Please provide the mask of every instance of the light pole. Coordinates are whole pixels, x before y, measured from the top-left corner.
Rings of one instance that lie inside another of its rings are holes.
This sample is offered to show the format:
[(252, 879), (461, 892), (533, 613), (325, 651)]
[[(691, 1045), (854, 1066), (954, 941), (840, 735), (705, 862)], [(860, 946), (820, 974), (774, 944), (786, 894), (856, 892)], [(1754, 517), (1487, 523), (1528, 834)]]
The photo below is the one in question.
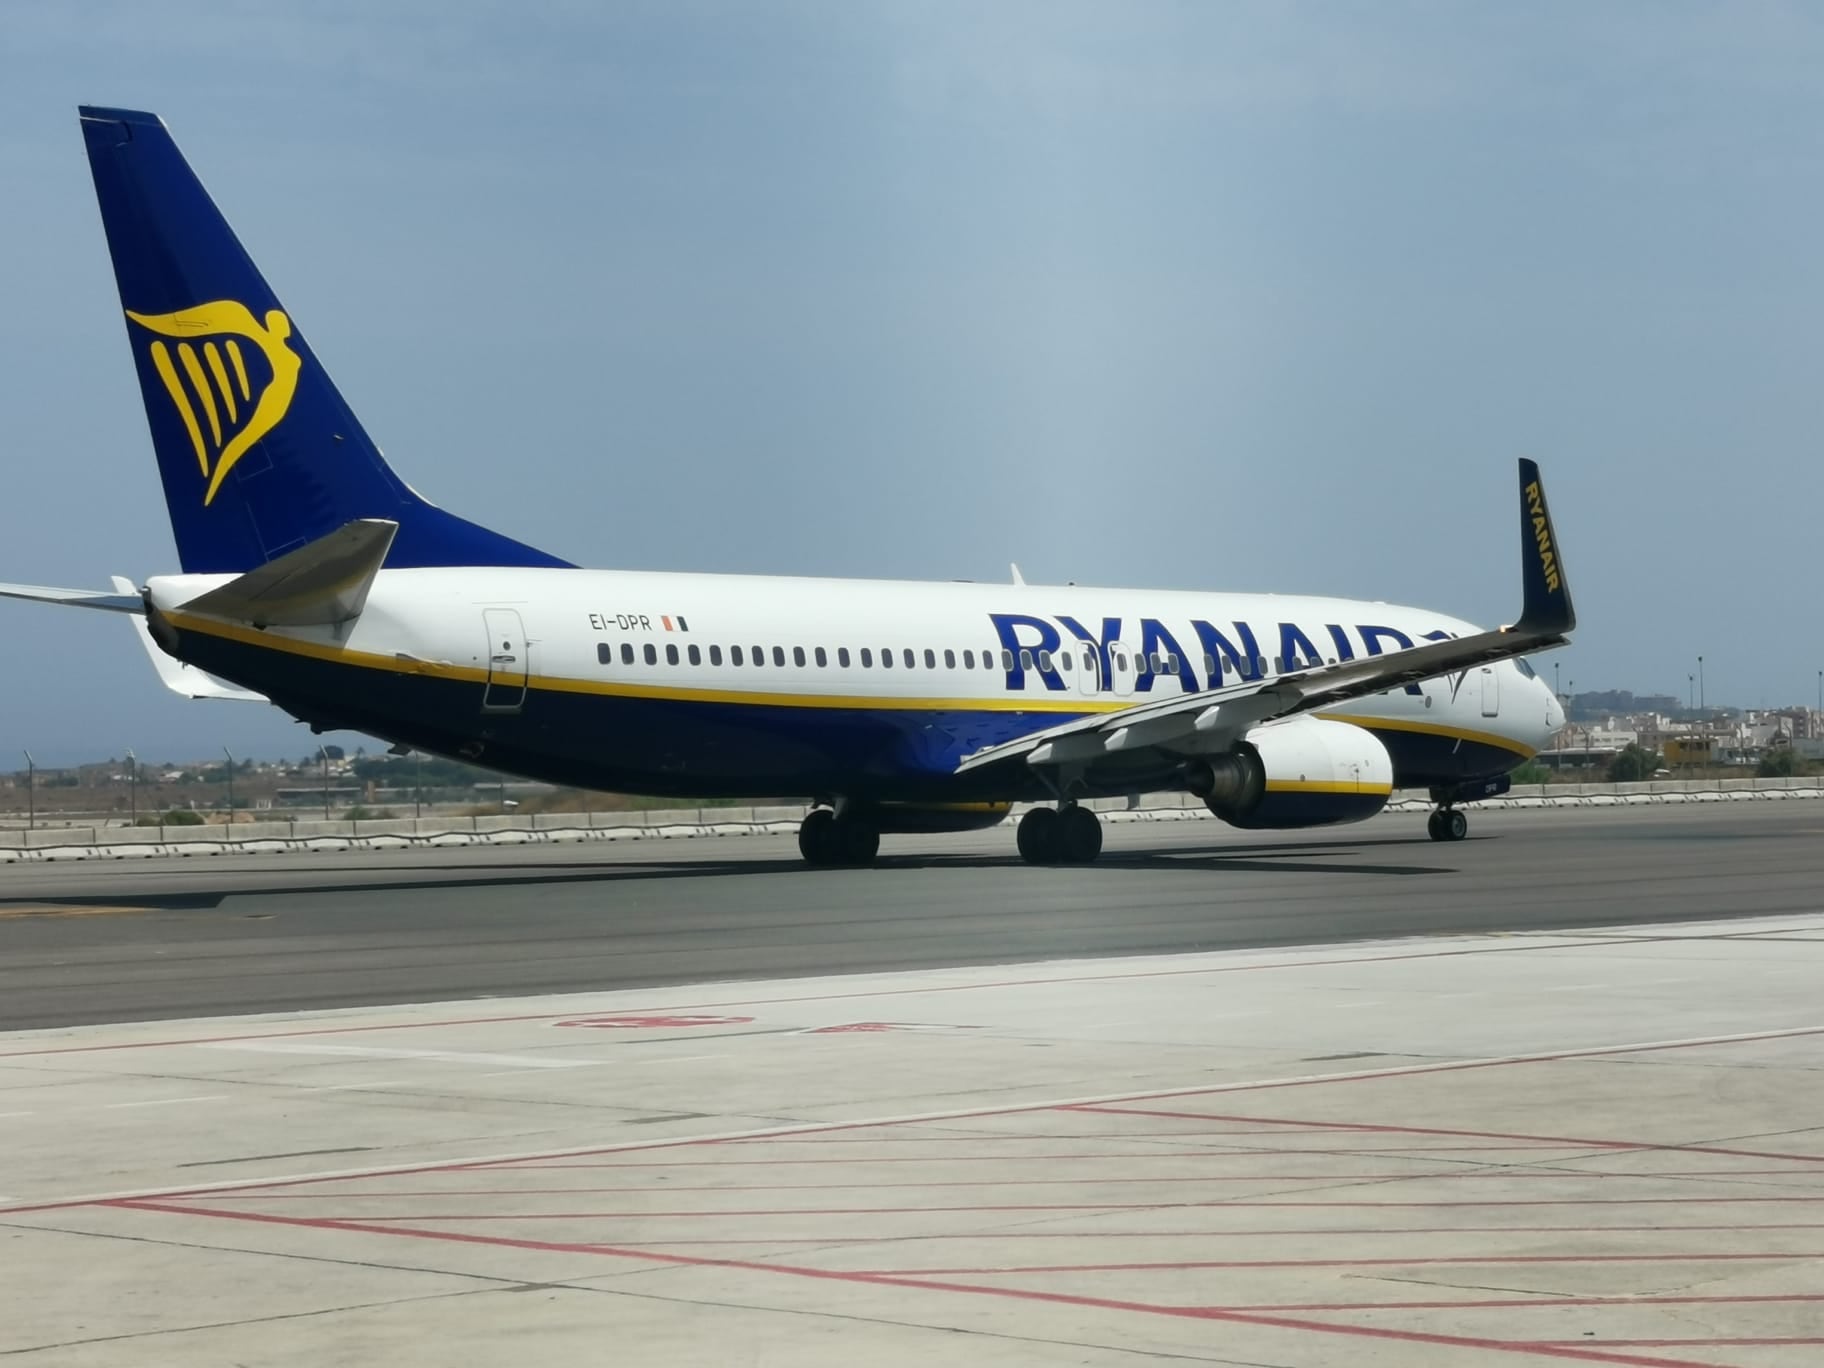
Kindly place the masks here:
[(235, 758), (227, 747), (222, 748), (227, 761), (227, 796), (228, 824), (233, 824), (235, 820), (235, 812), (233, 787), (235, 764)]
[(1564, 697), (1561, 686), (1561, 680), (1560, 676), (1561, 666), (1561, 662), (1554, 661), (1554, 691), (1560, 702), (1562, 704)]
[[(30, 751), (24, 752), (28, 767), (28, 829), (35, 829), (35, 763)], [(1821, 679), (1824, 679), (1824, 673), (1821, 673)]]
[(319, 757), (321, 761), (321, 768), (323, 791), (323, 804), (324, 818), (327, 822), (330, 818), (329, 761), (326, 746), (319, 745)]
[[(413, 753), (415, 772), (415, 818), (422, 818), (422, 753), (414, 749)], [(1824, 678), (1824, 672), (1821, 672), (1821, 678)]]
[(130, 747), (126, 750), (129, 772), (130, 807), (130, 825), (137, 826), (137, 761), (134, 751)]
[(1697, 658), (1698, 672), (1699, 706), (1701, 711), (1707, 711), (1707, 705), (1704, 684), (1704, 657), (1700, 654)]
[(1695, 679), (1696, 677), (1694, 673), (1688, 673), (1688, 711), (1695, 712)]

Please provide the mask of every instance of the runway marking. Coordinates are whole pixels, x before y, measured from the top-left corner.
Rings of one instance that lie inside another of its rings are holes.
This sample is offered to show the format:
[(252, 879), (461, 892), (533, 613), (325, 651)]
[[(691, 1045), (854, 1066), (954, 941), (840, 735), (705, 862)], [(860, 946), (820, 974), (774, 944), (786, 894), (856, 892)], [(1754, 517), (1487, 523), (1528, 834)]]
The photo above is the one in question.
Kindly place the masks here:
[(609, 1061), (594, 1059), (563, 1059), (540, 1056), (327, 1044), (306, 1044), (281, 1041), (250, 1041), (210, 1043), (206, 1048), (232, 1051), (307, 1056), (374, 1058), (398, 1060), (423, 1060), (485, 1065), (500, 1064), (509, 1066), (512, 1070), (535, 1069), (562, 1069), (597, 1066)]
[(121, 1200), (107, 1204), (118, 1209), (283, 1225), (342, 1233), (373, 1234), (522, 1250), (582, 1254), (648, 1263), (768, 1273), (813, 1280), (999, 1298), (1081, 1308), (1132, 1312), (1166, 1317), (1243, 1324), (1319, 1334), (1474, 1350), (1484, 1353), (1518, 1354), (1650, 1368), (1714, 1368), (1698, 1361), (1613, 1352), (1594, 1346), (1529, 1343), (1483, 1337), (1305, 1319), (1266, 1311), (1241, 1311), (1220, 1307), (1195, 1307), (1014, 1287), (948, 1281), (926, 1276), (829, 1269), (812, 1266), (672, 1253), (636, 1247), (583, 1242), (545, 1241), (449, 1230), (431, 1231), (364, 1220), (279, 1216), (261, 1213), (220, 1211), (149, 1200)]
[[(1019, 1115), (1334, 1083), (1355, 1083), (1520, 1065), (1824, 1035), (1824, 1025), (1672, 1040), (1642, 1042), (1284, 1078), (998, 1106), (969, 1108), (846, 1121), (762, 1127), (705, 1135), (541, 1151), (524, 1151), (433, 1163), (300, 1174), (194, 1186), (174, 1186), (71, 1197), (0, 1209), (0, 1215), (150, 1199), (302, 1185), (361, 1178), (448, 1172), (526, 1162), (807, 1136), (926, 1123)], [(1721, 1201), (1811, 1200), (1811, 1198), (1712, 1198)], [(1698, 1146), (1658, 1145), (1651, 1148), (1703, 1152)], [(1639, 1143), (1608, 1142), (1618, 1148), (1640, 1148)]]
[(227, 1095), (205, 1095), (201, 1096), (106, 1104), (103, 1109), (126, 1109), (165, 1106), (224, 1099)]

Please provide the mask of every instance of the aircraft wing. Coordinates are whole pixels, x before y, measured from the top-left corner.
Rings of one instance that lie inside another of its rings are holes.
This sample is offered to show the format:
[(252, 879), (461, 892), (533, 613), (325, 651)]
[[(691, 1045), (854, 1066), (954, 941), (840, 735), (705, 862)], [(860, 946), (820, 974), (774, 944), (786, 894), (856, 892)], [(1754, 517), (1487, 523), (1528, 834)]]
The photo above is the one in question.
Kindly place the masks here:
[(1218, 689), (1151, 700), (1116, 712), (1090, 715), (970, 754), (958, 765), (961, 773), (1023, 757), (1033, 767), (1087, 762), (1119, 752), (1130, 754), (1154, 747), (1181, 749), (1185, 739), (1199, 738), (1216, 747), (1258, 725), (1494, 662), (1564, 645), (1575, 625), (1575, 615), (1536, 462), (1519, 461), (1523, 555), (1523, 612), (1513, 626)]

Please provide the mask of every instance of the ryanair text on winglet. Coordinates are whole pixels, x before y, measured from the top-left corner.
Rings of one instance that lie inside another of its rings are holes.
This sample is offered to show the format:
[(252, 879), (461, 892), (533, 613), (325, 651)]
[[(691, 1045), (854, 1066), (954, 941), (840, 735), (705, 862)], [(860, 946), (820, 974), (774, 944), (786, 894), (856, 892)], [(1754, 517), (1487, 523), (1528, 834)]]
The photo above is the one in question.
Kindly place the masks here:
[(1542, 570), (1548, 590), (1555, 592), (1560, 589), (1560, 579), (1552, 539), (1550, 524), (1545, 512), (1540, 482), (1533, 481), (1524, 488)]

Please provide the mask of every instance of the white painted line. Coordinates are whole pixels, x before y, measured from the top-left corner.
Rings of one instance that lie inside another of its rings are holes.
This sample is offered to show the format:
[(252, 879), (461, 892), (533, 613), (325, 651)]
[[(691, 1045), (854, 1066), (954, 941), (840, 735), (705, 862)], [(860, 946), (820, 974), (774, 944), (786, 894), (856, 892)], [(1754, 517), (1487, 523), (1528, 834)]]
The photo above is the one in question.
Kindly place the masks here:
[(524, 1162), (695, 1144), (715, 1143), (840, 1130), (959, 1120), (1083, 1106), (1129, 1103), (1376, 1078), (1412, 1077), (1435, 1073), (1673, 1049), (1778, 1040), (1824, 1034), (1824, 1023), (1716, 1035), (1615, 1043), (1496, 1056), (1482, 1056), (1412, 1065), (1310, 1074), (1138, 1092), (1106, 1093), (1083, 1097), (1038, 1100), (919, 1113), (799, 1122), (715, 1133), (546, 1150), (523, 1151), (403, 1164), (305, 1172), (266, 1177), (42, 1199), (15, 1209), (25, 1211), (316, 1182)]
[(1608, 990), (1615, 987), (1614, 983), (1605, 981), (1601, 982), (1577, 983), (1548, 986), (1538, 990), (1544, 992), (1562, 992), (1596, 990)]
[(104, 1109), (124, 1109), (174, 1105), (183, 1103), (202, 1102), (213, 1100), (223, 1100), (227, 1095), (205, 1095), (198, 1096), (109, 1104), (105, 1104)]
[(299, 1092), (308, 1093), (359, 1090), (389, 1087), (410, 1086), (401, 1080), (381, 1080), (381, 1081), (350, 1084), (332, 1085), (298, 1089)]
[(514, 1069), (560, 1069), (595, 1066), (609, 1061), (590, 1059), (585, 1060), (504, 1054), (272, 1041), (261, 1041), (210, 1043), (201, 1048), (273, 1054), (414, 1060), (490, 1065), (507, 1065)]

